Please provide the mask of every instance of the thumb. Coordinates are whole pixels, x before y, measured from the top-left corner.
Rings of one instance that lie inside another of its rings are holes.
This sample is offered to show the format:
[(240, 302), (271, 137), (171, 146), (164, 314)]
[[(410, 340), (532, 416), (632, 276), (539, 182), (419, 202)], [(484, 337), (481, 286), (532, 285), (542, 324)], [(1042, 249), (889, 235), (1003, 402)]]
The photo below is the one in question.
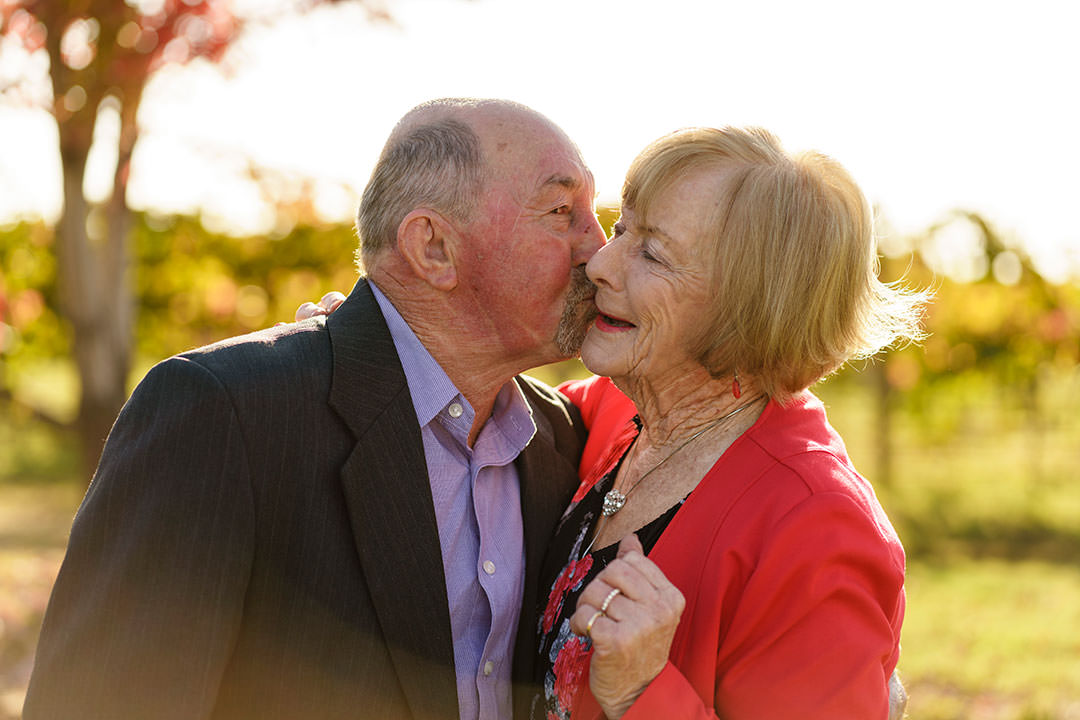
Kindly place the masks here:
[(623, 538), (619, 545), (616, 558), (620, 558), (631, 552), (636, 551), (644, 556), (644, 549), (635, 533), (630, 533)]

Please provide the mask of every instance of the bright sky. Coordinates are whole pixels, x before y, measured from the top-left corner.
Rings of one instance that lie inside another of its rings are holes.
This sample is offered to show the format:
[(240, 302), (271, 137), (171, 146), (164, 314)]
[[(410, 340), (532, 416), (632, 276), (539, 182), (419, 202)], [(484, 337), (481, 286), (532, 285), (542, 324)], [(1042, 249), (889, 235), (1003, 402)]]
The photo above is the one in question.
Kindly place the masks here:
[[(1080, 162), (1080, 4), (1072, 0), (1015, 2), (951, 0), (911, 0), (901, 3), (866, 0), (758, 0), (738, 3), (700, 0), (547, 0), (527, 3), (504, 0), (389, 0), (395, 25), (372, 25), (358, 7), (321, 7), (305, 17), (251, 32), (231, 60), (231, 77), (204, 64), (164, 72), (145, 98), (129, 197), (133, 206), (184, 212), (203, 210), (212, 224), (239, 232), (266, 231), (271, 219), (244, 173), (247, 162), (319, 179), (320, 206), (329, 218), (350, 218), (357, 199), (340, 188), (362, 189), (382, 142), (399, 115), (428, 98), (455, 95), (507, 97), (529, 105), (553, 118), (577, 141), (596, 176), (602, 201), (616, 199), (626, 165), (645, 144), (665, 132), (687, 125), (759, 124), (776, 132), (790, 149), (816, 148), (837, 158), (853, 172), (896, 236), (920, 231), (958, 207), (978, 211), (1025, 244), (1049, 276), (1063, 279), (1071, 266), (1080, 278), (1080, 225), (1076, 220)], [(54, 127), (40, 114), (0, 109), (0, 219), (20, 212), (56, 216), (59, 186)], [(955, 234), (952, 242), (960, 252), (965, 237)]]

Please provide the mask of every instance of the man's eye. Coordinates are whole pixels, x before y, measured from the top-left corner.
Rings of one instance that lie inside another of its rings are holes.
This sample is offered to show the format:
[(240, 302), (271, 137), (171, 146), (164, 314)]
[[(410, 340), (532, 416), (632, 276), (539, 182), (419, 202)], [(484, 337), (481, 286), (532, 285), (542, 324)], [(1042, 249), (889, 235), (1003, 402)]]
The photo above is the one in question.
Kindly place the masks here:
[(561, 215), (565, 215), (570, 213), (570, 206), (566, 205), (562, 205), (552, 210), (552, 214)]

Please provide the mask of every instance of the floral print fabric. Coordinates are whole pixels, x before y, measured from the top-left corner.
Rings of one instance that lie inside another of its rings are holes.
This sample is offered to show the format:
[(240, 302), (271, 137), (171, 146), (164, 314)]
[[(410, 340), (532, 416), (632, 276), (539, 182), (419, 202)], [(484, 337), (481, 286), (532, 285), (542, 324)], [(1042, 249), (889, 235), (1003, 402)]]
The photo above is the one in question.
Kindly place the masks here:
[[(593, 551), (588, 545), (602, 506), (603, 495), (613, 486), (619, 465), (617, 465), (578, 502), (570, 507), (560, 523), (548, 552), (547, 569), (554, 565), (560, 568), (554, 578), (543, 577), (541, 587), (550, 588), (538, 625), (540, 658), (538, 668), (542, 690), (533, 700), (531, 714), (532, 720), (570, 720), (575, 695), (586, 680), (592, 645), (588, 638), (574, 634), (570, 628), (570, 618), (574, 614), (580, 594), (604, 567), (617, 556), (618, 543)], [(645, 551), (649, 552), (679, 508), (681, 502), (637, 532)]]

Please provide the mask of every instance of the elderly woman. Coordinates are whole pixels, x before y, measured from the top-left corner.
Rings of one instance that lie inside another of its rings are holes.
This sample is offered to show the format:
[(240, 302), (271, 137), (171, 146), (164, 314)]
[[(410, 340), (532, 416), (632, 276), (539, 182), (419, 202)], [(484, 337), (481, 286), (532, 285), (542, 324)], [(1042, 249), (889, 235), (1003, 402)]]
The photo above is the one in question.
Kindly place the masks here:
[(583, 344), (582, 361), (597, 377), (564, 386), (591, 427), (582, 467), (583, 484), (556, 531), (541, 586), (548, 589), (540, 624), (540, 691), (531, 710), (535, 718), (881, 718), (889, 716), (888, 682), (897, 662), (904, 605), (904, 551), (871, 486), (855, 470), (820, 401), (806, 389), (851, 358), (871, 355), (896, 341), (916, 337), (921, 296), (879, 283), (870, 207), (848, 173), (832, 159), (813, 153), (790, 156), (765, 130), (728, 128), (680, 130), (653, 143), (633, 162), (623, 188), (622, 215), (609, 242), (588, 262), (587, 273), (596, 286), (598, 315)]

